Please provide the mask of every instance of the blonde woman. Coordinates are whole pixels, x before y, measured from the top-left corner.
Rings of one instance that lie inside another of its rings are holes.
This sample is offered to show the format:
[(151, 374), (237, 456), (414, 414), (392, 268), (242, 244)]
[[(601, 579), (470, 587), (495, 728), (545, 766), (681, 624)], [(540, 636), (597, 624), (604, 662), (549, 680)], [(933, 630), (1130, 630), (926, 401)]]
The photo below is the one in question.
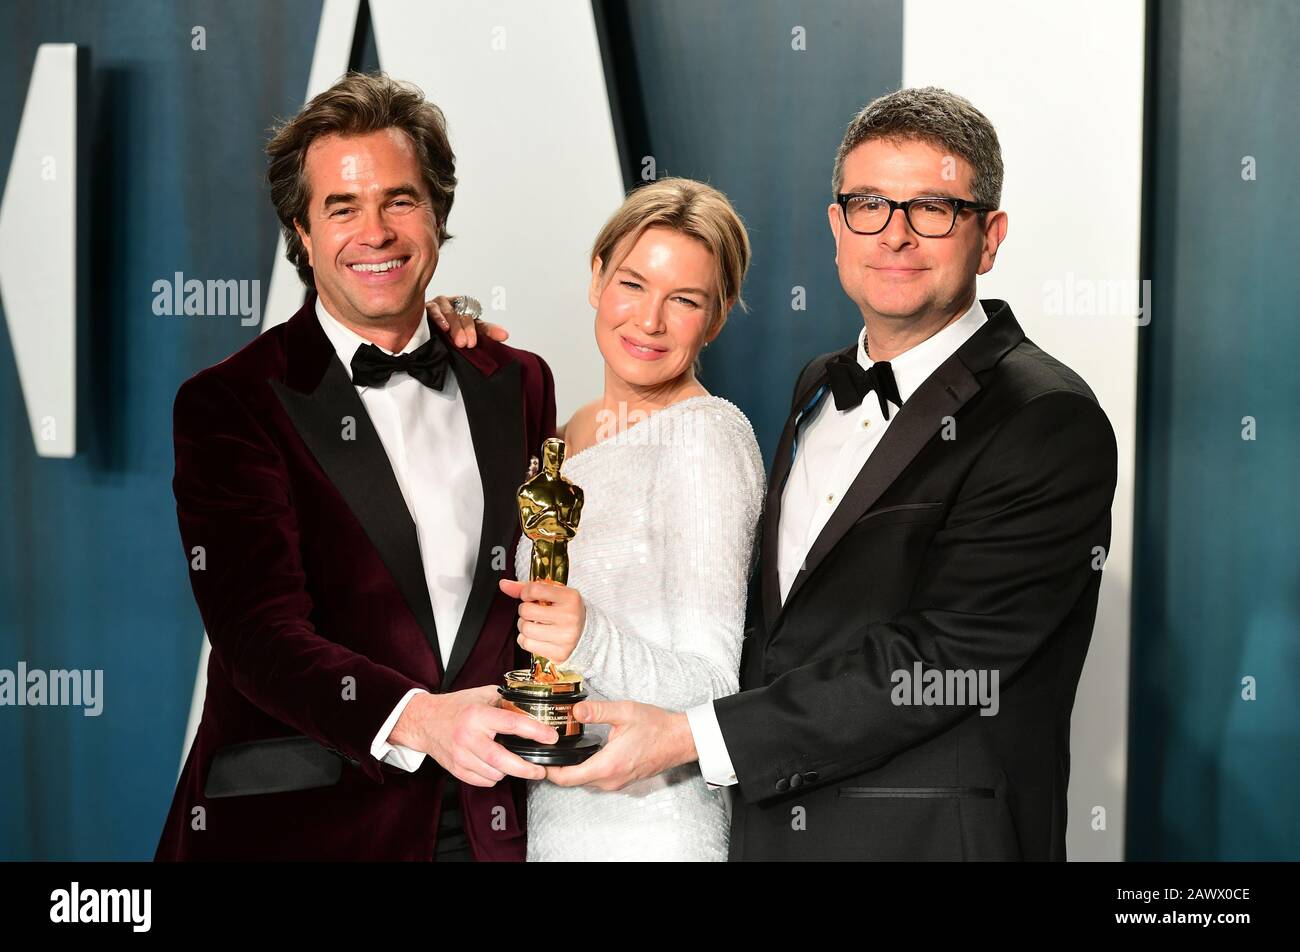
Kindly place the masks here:
[[(680, 711), (737, 691), (747, 583), (765, 483), (761, 456), (749, 421), (732, 403), (710, 394), (695, 376), (698, 355), (720, 332), (737, 303), (751, 252), (744, 226), (724, 194), (703, 183), (671, 177), (634, 190), (601, 230), (593, 246), (588, 300), (595, 311), (595, 337), (605, 363), (603, 393), (577, 411), (558, 434), (567, 442), (563, 472), (585, 491), (581, 530), (570, 546), (569, 587), (502, 580), (501, 589), (520, 599), (519, 645), (585, 677), (591, 698), (633, 699)], [(694, 763), (614, 792), (530, 781), (528, 803), (528, 860), (726, 860), (729, 819), (721, 790), (709, 790)], [(523, 538), (516, 556), (516, 575), (527, 580), (531, 543)], [(603, 737), (603, 724), (587, 728)]]

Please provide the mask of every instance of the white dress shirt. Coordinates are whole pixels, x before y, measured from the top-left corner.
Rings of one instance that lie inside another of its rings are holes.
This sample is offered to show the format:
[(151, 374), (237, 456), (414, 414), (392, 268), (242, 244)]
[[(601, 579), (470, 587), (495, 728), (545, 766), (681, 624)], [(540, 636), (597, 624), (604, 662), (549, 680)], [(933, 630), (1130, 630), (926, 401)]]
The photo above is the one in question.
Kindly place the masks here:
[[(424, 574), (434, 613), (442, 664), (445, 671), (472, 586), (480, 539), (484, 505), (482, 485), (464, 403), (455, 374), (449, 370), (442, 391), (432, 389), (403, 372), (397, 372), (382, 386), (356, 388), (386, 453), (417, 532)], [(422, 689), (412, 689), (401, 699), (372, 741), (371, 755), (409, 771), (417, 770), (426, 755), (413, 749), (387, 743), (387, 738), (408, 703)], [(317, 297), (317, 318), (351, 379), (351, 360), (357, 349), (368, 342), (332, 316)], [(423, 320), (401, 353), (409, 353), (431, 338), (427, 320)]]
[[(891, 403), (890, 420), (884, 418), (875, 391), (868, 393), (859, 406), (838, 412), (828, 392), (817, 408), (800, 423), (794, 459), (783, 490), (778, 532), (778, 576), (782, 605), (815, 542), (896, 415), (898, 408)], [(988, 320), (977, 297), (967, 311), (940, 331), (889, 361), (901, 399), (905, 402), (923, 382)], [(703, 778), (713, 786), (736, 784), (736, 776), (711, 701), (687, 711)], [(866, 352), (866, 327), (859, 335), (857, 361), (866, 370), (874, 363)]]

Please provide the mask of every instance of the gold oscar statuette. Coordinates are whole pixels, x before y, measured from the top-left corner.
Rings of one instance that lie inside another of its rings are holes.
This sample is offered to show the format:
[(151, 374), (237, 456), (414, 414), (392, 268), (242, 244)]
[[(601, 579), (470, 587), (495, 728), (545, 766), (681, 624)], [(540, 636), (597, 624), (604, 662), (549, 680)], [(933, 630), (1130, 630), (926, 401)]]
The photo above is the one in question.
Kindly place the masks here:
[[(587, 697), (581, 675), (563, 671), (548, 659), (533, 654), (530, 667), (507, 672), (500, 690), (501, 707), (521, 713), (554, 727), (560, 736), (556, 744), (546, 744), (512, 735), (498, 735), (497, 742), (527, 761), (548, 766), (567, 766), (584, 761), (601, 747), (598, 738), (584, 736), (583, 725), (574, 718), (572, 708)], [(553, 437), (543, 442), (541, 467), (519, 488), (517, 500), (523, 534), (533, 542), (529, 579), (568, 584), (568, 542), (575, 537), (583, 504), (583, 490), (559, 473), (565, 456), (565, 443)]]

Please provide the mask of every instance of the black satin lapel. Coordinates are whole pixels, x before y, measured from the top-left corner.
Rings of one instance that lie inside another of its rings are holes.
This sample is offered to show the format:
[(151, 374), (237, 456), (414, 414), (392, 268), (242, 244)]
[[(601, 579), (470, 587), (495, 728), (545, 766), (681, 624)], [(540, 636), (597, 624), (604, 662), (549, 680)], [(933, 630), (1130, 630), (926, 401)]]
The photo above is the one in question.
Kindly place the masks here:
[(784, 487), (793, 465), (797, 438), (802, 420), (816, 410), (821, 400), (826, 397), (826, 376), (823, 371), (800, 396), (799, 408), (788, 418), (775, 455), (764, 509), (761, 550), (761, 557), (764, 629), (769, 633), (772, 629), (781, 609), (779, 569), (779, 529)]
[(927, 443), (939, 433), (945, 416), (954, 415), (980, 388), (978, 381), (955, 354), (930, 376), (904, 404), (843, 497), (811, 548), (782, 607), (789, 604), (804, 582), (862, 514), (874, 504)]
[[(359, 396), (337, 355), (333, 355), (316, 391), (305, 395), (275, 380), (270, 382), (295, 428), (331, 482), (336, 487), (372, 542), (426, 637), (441, 668), (441, 654), (415, 526), (383, 446)], [(354, 439), (343, 439), (346, 417), (355, 421)]]
[(513, 578), (510, 544), (518, 521), (516, 498), (518, 488), (527, 478), (528, 453), (523, 414), (522, 365), (513, 362), (487, 377), (453, 350), (451, 366), (461, 389), (483, 489), (484, 517), (473, 583), (444, 677), (444, 690), (450, 688), (477, 640), (496, 593), (502, 570)]
[(787, 421), (773, 461), (773, 470), (769, 482), (762, 520), (761, 557), (761, 577), (764, 629), (770, 631), (772, 622), (776, 619), (780, 607), (779, 594), (778, 551), (779, 527), (783, 486), (790, 469), (790, 458), (795, 428), (795, 417), (791, 416)]

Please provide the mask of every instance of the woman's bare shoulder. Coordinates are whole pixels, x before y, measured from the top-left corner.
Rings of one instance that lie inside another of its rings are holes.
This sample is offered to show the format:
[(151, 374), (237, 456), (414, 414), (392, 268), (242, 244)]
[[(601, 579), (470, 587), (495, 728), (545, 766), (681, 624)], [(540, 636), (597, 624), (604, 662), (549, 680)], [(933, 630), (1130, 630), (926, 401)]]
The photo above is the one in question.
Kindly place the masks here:
[(590, 446), (594, 441), (597, 415), (602, 401), (598, 398), (578, 408), (564, 425), (559, 428), (557, 435), (566, 442), (566, 455), (572, 455)]

